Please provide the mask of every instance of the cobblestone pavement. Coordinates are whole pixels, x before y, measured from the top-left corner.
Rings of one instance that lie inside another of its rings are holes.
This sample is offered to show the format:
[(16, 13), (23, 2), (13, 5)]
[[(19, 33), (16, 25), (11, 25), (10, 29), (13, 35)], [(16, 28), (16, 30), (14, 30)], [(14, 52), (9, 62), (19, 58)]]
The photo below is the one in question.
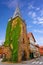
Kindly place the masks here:
[(0, 65), (43, 65), (43, 56), (42, 56), (39, 58), (33, 59), (28, 61), (24, 61), (21, 63), (14, 63), (16, 64), (12, 63), (5, 63), (1, 62), (1, 59), (0, 61)]

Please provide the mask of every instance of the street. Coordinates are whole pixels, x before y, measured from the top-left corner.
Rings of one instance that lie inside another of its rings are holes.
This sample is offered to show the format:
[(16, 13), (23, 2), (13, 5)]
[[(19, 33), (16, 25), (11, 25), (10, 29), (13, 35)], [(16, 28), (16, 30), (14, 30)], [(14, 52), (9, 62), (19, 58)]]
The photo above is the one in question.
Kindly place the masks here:
[(33, 59), (28, 61), (24, 61), (21, 63), (14, 63), (16, 64), (12, 63), (5, 63), (0, 61), (0, 65), (43, 65), (43, 56), (42, 56), (39, 58)]

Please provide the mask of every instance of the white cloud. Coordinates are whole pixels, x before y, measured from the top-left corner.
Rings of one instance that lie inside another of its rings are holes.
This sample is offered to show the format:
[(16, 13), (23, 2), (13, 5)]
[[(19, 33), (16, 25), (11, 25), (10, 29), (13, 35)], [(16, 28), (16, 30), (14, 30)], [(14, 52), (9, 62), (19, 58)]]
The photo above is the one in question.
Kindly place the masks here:
[(37, 17), (38, 22), (39, 21), (43, 21), (43, 16), (41, 17)]
[(42, 17), (38, 17), (38, 16), (34, 18), (33, 19), (33, 24), (38, 24), (43, 25), (43, 15)]
[(27, 13), (29, 14), (27, 15), (32, 15), (32, 11), (31, 11)]
[(29, 3), (28, 8), (30, 10), (34, 10), (39, 11), (40, 9), (40, 7), (38, 7), (34, 6), (35, 1), (33, 1)]
[(17, 5), (22, 8), (23, 7), (26, 5), (24, 0), (23, 2), (19, 0), (8, 0), (2, 3), (3, 4), (5, 5), (9, 8), (15, 8)]
[(4, 40), (0, 40), (0, 44), (1, 46), (4, 42)]
[(38, 33), (42, 33), (43, 35), (43, 30), (34, 30), (34, 32)]
[(39, 45), (41, 45), (42, 47), (43, 43), (43, 37), (39, 37), (38, 41), (37, 41)]
[[(32, 10), (28, 12), (28, 16), (32, 16), (31, 17), (33, 20), (33, 24), (43, 25), (43, 10), (41, 10), (39, 9), (41, 8), (37, 8), (35, 9), (40, 11), (37, 11), (39, 12), (33, 11)], [(41, 14), (38, 14), (39, 13)]]
[(10, 8), (15, 8), (13, 7), (17, 6), (19, 0), (8, 0), (10, 1), (6, 1), (1, 4), (4, 4), (6, 5)]
[(37, 24), (37, 21), (33, 21), (33, 24)]
[(37, 7), (33, 5), (34, 1), (33, 2), (29, 4), (28, 9), (31, 9), (29, 10), (28, 11), (28, 15), (29, 17), (30, 15), (33, 20), (33, 24), (37, 24), (40, 25), (38, 24), (43, 25), (43, 9), (41, 7)]
[(17, 4), (17, 0), (10, 0), (8, 3), (8, 7), (15, 7)]
[(29, 15), (33, 18), (35, 18), (37, 16), (36, 13), (37, 12), (29, 11), (28, 14)]
[(28, 9), (34, 9), (34, 5), (33, 7), (34, 1), (31, 2), (29, 2), (28, 5)]
[(28, 28), (26, 29), (32, 28), (32, 26), (30, 25), (26, 27)]
[(34, 7), (31, 3), (28, 8), (29, 9), (34, 9)]
[(41, 10), (40, 11), (40, 15), (43, 16), (43, 9)]
[(32, 15), (33, 18), (36, 17), (36, 12), (33, 12)]
[(43, 25), (43, 21), (39, 22), (40, 21), (33, 21), (33, 24), (38, 24)]
[(39, 24), (43, 25), (43, 21), (42, 21), (37, 24)]
[(37, 11), (41, 10), (40, 9), (38, 6), (36, 9), (35, 7), (36, 11)]

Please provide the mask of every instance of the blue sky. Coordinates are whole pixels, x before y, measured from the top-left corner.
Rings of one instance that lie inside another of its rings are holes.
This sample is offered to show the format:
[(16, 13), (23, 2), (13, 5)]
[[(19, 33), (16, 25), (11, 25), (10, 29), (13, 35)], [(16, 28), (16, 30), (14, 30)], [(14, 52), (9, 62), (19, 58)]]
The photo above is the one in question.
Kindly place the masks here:
[(5, 39), (5, 37), (6, 29), (9, 18), (13, 16), (15, 9), (17, 5), (17, 1), (19, 3), (19, 7), (21, 12), (21, 14), (27, 25), (27, 32), (32, 32), (36, 40), (39, 45), (43, 45), (43, 0), (0, 0), (0, 43), (4, 41)]

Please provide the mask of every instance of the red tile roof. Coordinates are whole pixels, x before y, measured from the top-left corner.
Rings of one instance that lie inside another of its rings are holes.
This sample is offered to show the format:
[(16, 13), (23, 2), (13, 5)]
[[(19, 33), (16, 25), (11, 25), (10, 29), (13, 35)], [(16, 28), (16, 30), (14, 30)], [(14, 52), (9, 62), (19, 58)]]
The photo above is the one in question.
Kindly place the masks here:
[(43, 55), (43, 46), (40, 46), (39, 51), (40, 51), (40, 55)]

